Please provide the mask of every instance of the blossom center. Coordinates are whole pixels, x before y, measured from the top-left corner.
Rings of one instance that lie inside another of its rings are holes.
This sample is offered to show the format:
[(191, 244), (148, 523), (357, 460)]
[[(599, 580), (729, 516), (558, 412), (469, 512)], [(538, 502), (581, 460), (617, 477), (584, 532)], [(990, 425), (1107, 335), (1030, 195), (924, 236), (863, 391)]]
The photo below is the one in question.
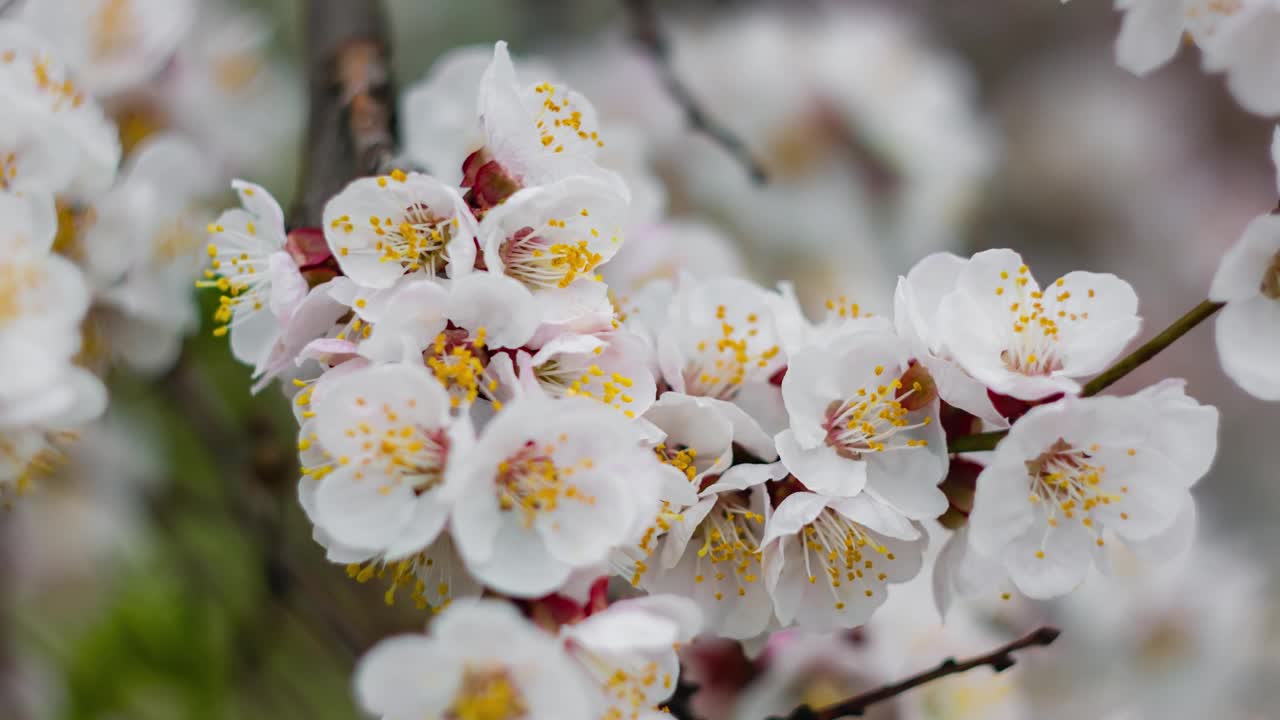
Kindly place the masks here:
[[(738, 596), (746, 596), (746, 585), (758, 581), (762, 555), (759, 545), (759, 533), (763, 531), (764, 517), (750, 509), (745, 493), (726, 493), (721, 495), (712, 509), (696, 530), (690, 545), (698, 547), (694, 582), (700, 584), (706, 580), (702, 567), (702, 561), (709, 561), (716, 583), (724, 582), (732, 573)], [(718, 601), (723, 599), (723, 593), (718, 589), (713, 596)]]
[[(380, 559), (371, 560), (366, 563), (351, 563), (346, 566), (347, 576), (362, 584), (366, 583), (375, 578), (384, 580), (389, 574), (390, 584), (384, 595), (384, 601), (389, 606), (394, 605), (397, 595), (401, 588), (407, 588), (411, 600), (418, 609), (426, 609), (433, 604), (428, 597), (428, 580), (435, 579), (431, 577), (434, 569), (438, 564), (436, 558), (428, 556), (426, 551), (420, 551), (408, 557), (392, 562), (386, 562)], [(433, 609), (438, 612), (449, 604), (450, 586), (441, 577), (433, 589), (436, 596), (444, 600)]]
[[(1091, 461), (1098, 448), (1093, 446), (1087, 451), (1074, 447), (1059, 437), (1042, 455), (1025, 463), (1030, 482), (1029, 503), (1045, 509), (1050, 527), (1057, 527), (1059, 513), (1069, 521), (1079, 516), (1084, 527), (1093, 528), (1092, 512), (1097, 508), (1120, 500), (1121, 496), (1104, 489), (1104, 480), (1107, 470), (1106, 465), (1095, 465)], [(1127, 492), (1127, 487), (1121, 487), (1121, 492)]]
[(45, 276), (38, 266), (29, 263), (9, 262), (0, 265), (0, 326), (16, 320), (24, 314), (33, 311), (31, 292), (41, 284)]
[(582, 658), (601, 682), (610, 706), (604, 715), (604, 720), (634, 720), (644, 713), (652, 703), (649, 698), (660, 684), (663, 690), (669, 690), (673, 685), (673, 679), (670, 673), (662, 673), (660, 679), (658, 662), (636, 658), (628, 658), (629, 662), (618, 665), (616, 659), (606, 659), (584, 649), (577, 657)]
[(424, 360), (428, 368), (449, 393), (452, 407), (470, 406), (482, 394), (493, 401), (495, 409), (500, 410), (503, 404), (491, 396), (498, 385), (498, 381), (487, 374), (486, 367), (489, 357), (485, 349), (486, 328), (480, 327), (468, 338), (464, 329), (448, 329), (438, 335), (433, 343), (424, 354)]
[(874, 555), (878, 554), (890, 562), (897, 558), (888, 548), (874, 539), (863, 527), (828, 508), (802, 530), (800, 539), (804, 549), (804, 560), (808, 582), (816, 585), (819, 571), (823, 574), (833, 595), (835, 610), (845, 610), (845, 605), (839, 590), (845, 582), (867, 585), (863, 592), (866, 597), (873, 597), (875, 592), (870, 586), (872, 579), (882, 584), (888, 580), (888, 574), (876, 568)]
[(381, 254), (380, 260), (384, 262), (397, 262), (407, 271), (423, 270), (433, 277), (442, 273), (448, 258), (447, 249), (460, 222), (454, 217), (443, 217), (436, 215), (426, 204), (418, 202), (407, 207), (398, 222), (389, 217), (385, 218), (369, 217), (369, 223), (381, 240), (374, 246)]
[(258, 75), (262, 71), (263, 59), (255, 53), (245, 51), (230, 54), (217, 60), (212, 66), (212, 73), (216, 86), (227, 93), (234, 93), (244, 90)]
[(0, 190), (8, 190), (12, 182), (16, 179), (19, 169), (18, 156), (16, 152), (10, 151), (0, 156)]
[[(85, 96), (70, 79), (55, 81), (50, 64), (53, 60), (45, 55), (41, 57), (30, 57), (31, 69), (37, 89), (49, 95), (52, 102), (52, 110), (56, 112), (68, 109), (75, 109), (80, 107), (85, 100)], [(17, 60), (17, 55), (12, 51), (7, 51), (0, 56), (0, 63), (9, 64)]]
[(1277, 252), (1264, 274), (1260, 289), (1262, 294), (1267, 297), (1274, 300), (1280, 300), (1280, 252)]
[(683, 473), (691, 482), (695, 479), (697, 472), (695, 464), (697, 454), (696, 449), (679, 445), (668, 446), (664, 443), (659, 443), (654, 449), (656, 455), (660, 462), (669, 465)]
[[(533, 227), (523, 227), (512, 236), (500, 247), (500, 254), (506, 268), (505, 273), (532, 289), (547, 288), (565, 288), (581, 277), (596, 280), (601, 279), (593, 272), (603, 261), (603, 256), (591, 249), (588, 240), (569, 242), (554, 242), (543, 237)], [(564, 221), (553, 218), (547, 222), (553, 227), (566, 227)]]
[(755, 340), (759, 335), (758, 316), (754, 314), (746, 315), (746, 327), (738, 327), (726, 321), (726, 305), (718, 305), (716, 312), (717, 327), (711, 338), (697, 342), (694, 352), (685, 366), (683, 374), (688, 394), (730, 400), (735, 396), (743, 384), (767, 374), (771, 362), (779, 353), (778, 345), (772, 345), (760, 350)]
[[(522, 448), (499, 463), (496, 484), (499, 508), (504, 512), (517, 511), (522, 513), (525, 526), (530, 527), (539, 514), (555, 512), (564, 502), (576, 502), (588, 505), (594, 504), (595, 498), (583, 492), (572, 480), (578, 467), (558, 465), (554, 459), (555, 445), (539, 446), (530, 439)], [(593, 461), (584, 458), (578, 465), (583, 469), (590, 469)]]
[(444, 715), (451, 720), (511, 720), (527, 715), (528, 708), (520, 691), (515, 687), (506, 671), (501, 669), (468, 666), (464, 671), (461, 683), (452, 705)]
[[(827, 407), (822, 427), (826, 432), (825, 443), (843, 457), (854, 460), (861, 460), (864, 453), (875, 453), (906, 448), (926, 447), (928, 443), (923, 439), (907, 439), (903, 442), (892, 442), (901, 433), (931, 424), (932, 416), (926, 416), (917, 422), (911, 420), (911, 397), (926, 390), (920, 381), (912, 381), (912, 387), (903, 391), (902, 379), (895, 379), (887, 385), (880, 385), (873, 388), (859, 388), (851, 399), (832, 401)], [(883, 366), (877, 366), (874, 371), (877, 376), (884, 374)]]

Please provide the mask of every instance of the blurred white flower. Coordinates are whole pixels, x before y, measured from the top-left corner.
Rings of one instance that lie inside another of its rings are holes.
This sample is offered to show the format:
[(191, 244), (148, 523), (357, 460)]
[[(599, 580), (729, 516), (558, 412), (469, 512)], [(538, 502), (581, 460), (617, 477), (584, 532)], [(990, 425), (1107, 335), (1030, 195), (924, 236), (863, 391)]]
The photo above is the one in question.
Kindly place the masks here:
[[(0, 18), (0, 97), (4, 97), (10, 122), (17, 122), (24, 114), (47, 119), (51, 127), (46, 132), (64, 137), (74, 151), (76, 169), (70, 191), (78, 198), (89, 199), (107, 189), (113, 182), (121, 156), (121, 147), (115, 126), (105, 117), (102, 109), (68, 70), (60, 53), (44, 43), (30, 26)], [(50, 3), (33, 3), (26, 7), (33, 8), (64, 4), (55, 1)]]
[(178, 135), (164, 134), (147, 139), (134, 153), (122, 181), (95, 202), (76, 249), (82, 258), (100, 310), (94, 316), (107, 351), (142, 372), (157, 372), (167, 368), (178, 358), (182, 337), (196, 325), (196, 311), (191, 284), (199, 274), (206, 245), (200, 241), (208, 226), (197, 203), (211, 191), (212, 177), (190, 170), (203, 164), (205, 158), (196, 147)]
[(158, 74), (182, 42), (195, 19), (197, 6), (195, 0), (40, 0), (24, 5), (20, 17), (52, 42), (65, 62), (73, 67), (92, 94), (103, 97), (138, 88)]
[(676, 649), (694, 638), (701, 626), (700, 614), (695, 604), (689, 599), (670, 595), (656, 595), (611, 603), (607, 608), (578, 622), (562, 626), (560, 634), (568, 653), (597, 686), (594, 718), (636, 718), (652, 713), (656, 716), (658, 707), (674, 693), (680, 670)]
[(1280, 40), (1280, 5), (1272, 0), (1236, 0), (1212, 2), (1201, 0), (1206, 13), (1215, 12), (1227, 15), (1219, 22), (1212, 38), (1202, 42), (1205, 69), (1211, 72), (1223, 72), (1226, 76), (1227, 84), (1236, 100), (1248, 111), (1263, 115), (1274, 115), (1280, 113), (1280, 89), (1276, 88), (1275, 78), (1280, 71), (1280, 53), (1275, 49)]
[[(927, 584), (917, 581), (895, 589), (890, 600), (865, 627), (867, 662), (889, 677), (904, 677), (934, 667), (945, 658), (964, 658), (986, 653), (1012, 639), (1008, 628), (967, 608), (951, 613), (944, 624), (931, 613)], [(996, 673), (987, 666), (933, 680), (915, 691), (901, 694), (892, 701), (898, 716), (904, 720), (1019, 720), (1040, 716), (1031, 712), (1029, 673), (1023, 666), (1033, 664), (1054, 650), (1026, 657), (1020, 656), (1018, 666)]]
[(607, 327), (612, 308), (607, 297), (607, 289), (596, 270), (611, 258), (621, 245), (626, 216), (626, 199), (609, 184), (587, 176), (576, 175), (518, 191), (485, 214), (479, 230), (484, 262), (491, 271), (502, 273), (523, 283), (534, 295), (540, 318), (544, 323), (565, 324), (584, 318), (597, 318), (596, 323)]
[[(1280, 214), (1260, 215), (1250, 223), (1240, 238), (1223, 257), (1213, 280), (1209, 294), (1210, 300), (1227, 303), (1216, 323), (1216, 346), (1224, 369), (1236, 384), (1251, 394), (1265, 400), (1280, 400), (1280, 307)], [(1272, 148), (1273, 159), (1280, 173), (1280, 128), (1277, 128)], [(1280, 175), (1276, 184), (1280, 188)]]
[(713, 225), (693, 220), (679, 219), (635, 227), (628, 233), (627, 240), (612, 261), (603, 267), (601, 272), (620, 307), (628, 305), (627, 296), (639, 290), (653, 280), (662, 279), (673, 281), (682, 273), (698, 279), (717, 276), (743, 277), (747, 276), (745, 260), (736, 244)]
[(653, 555), (656, 559), (641, 579), (641, 586), (652, 592), (663, 592), (693, 598), (703, 614), (705, 631), (719, 636), (736, 639), (754, 639), (774, 623), (773, 607), (764, 578), (761, 543), (771, 509), (765, 482), (782, 478), (786, 472), (778, 462), (771, 465), (740, 464), (729, 468), (710, 485), (700, 490), (698, 501), (673, 519), (670, 530), (660, 539)]
[(385, 720), (417, 718), (456, 717), (471, 720), (521, 718), (532, 720), (588, 720), (593, 717), (592, 687), (554, 638), (537, 629), (511, 606), (497, 600), (483, 600), (476, 603), (451, 607), (432, 623), (430, 636), (402, 635), (383, 640), (361, 658), (356, 670), (356, 693), (363, 710)]
[(237, 7), (238, 3), (221, 0), (200, 0), (194, 30), (186, 34), (161, 78), (161, 101), (171, 120), (208, 151), (221, 171), (278, 177), (280, 165), (288, 163), (286, 148), (291, 151), (303, 118), (305, 84), (294, 70), (270, 58), (271, 43), (275, 40), (269, 19), (259, 13)]
[(1274, 630), (1269, 628), (1271, 588), (1258, 557), (1247, 549), (1207, 540), (1175, 563), (1153, 567), (1113, 547), (1108, 575), (1094, 573), (1078, 591), (1053, 606), (1053, 620), (1068, 629), (1052, 648), (1024, 666), (1033, 687), (1038, 687), (1037, 716), (1054, 720), (1097, 716), (1124, 709), (1126, 718), (1193, 718), (1216, 714), (1229, 718), (1264, 717), (1265, 711), (1248, 712), (1246, 705), (1265, 699), (1255, 695), (1273, 657)]

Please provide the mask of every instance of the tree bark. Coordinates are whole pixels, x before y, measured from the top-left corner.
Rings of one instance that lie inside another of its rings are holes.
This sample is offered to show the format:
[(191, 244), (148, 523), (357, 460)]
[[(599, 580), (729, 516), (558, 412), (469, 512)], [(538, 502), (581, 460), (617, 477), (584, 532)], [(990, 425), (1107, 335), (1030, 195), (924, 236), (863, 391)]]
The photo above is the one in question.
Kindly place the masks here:
[(307, 0), (305, 25), (309, 100), (308, 127), (302, 159), (297, 198), (289, 219), (293, 227), (312, 227), (320, 225), (324, 204), (353, 178), (387, 171), (396, 152), (395, 94), (390, 69), (390, 50), (384, 17), (379, 0)]

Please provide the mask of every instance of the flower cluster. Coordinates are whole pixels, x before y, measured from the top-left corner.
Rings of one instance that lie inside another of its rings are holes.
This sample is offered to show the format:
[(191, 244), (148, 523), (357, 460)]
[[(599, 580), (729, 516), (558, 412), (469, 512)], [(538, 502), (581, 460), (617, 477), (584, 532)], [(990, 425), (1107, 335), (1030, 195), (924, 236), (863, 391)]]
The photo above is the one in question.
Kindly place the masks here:
[[(384, 582), (388, 604), (401, 597), (441, 613), (428, 635), (389, 639), (364, 658), (356, 682), (362, 705), (383, 717), (629, 716), (653, 713), (673, 690), (674, 646), (702, 631), (758, 649), (775, 629), (829, 631), (864, 626), (897, 585), (921, 574), (931, 533), (946, 543), (933, 565), (935, 600), (945, 613), (955, 596), (1014, 591), (1038, 598), (1068, 594), (1115, 540), (1139, 549), (1185, 547), (1193, 484), (1208, 471), (1216, 446), (1217, 411), (1186, 396), (1182, 381), (1168, 380), (1128, 397), (1089, 397), (1082, 382), (1111, 365), (1141, 328), (1135, 292), (1114, 275), (1073, 271), (1041, 287), (1016, 252), (928, 255), (898, 282), (891, 318), (868, 314), (845, 298), (832, 299), (818, 322), (806, 316), (789, 285), (770, 290), (736, 276), (717, 250), (692, 250), (697, 231), (638, 233), (649, 246), (618, 255), (634, 217), (629, 183), (605, 165), (607, 137), (590, 102), (572, 89), (514, 65), (503, 42), (479, 68), (474, 54), (448, 58), (412, 95), (425, 116), (407, 122), (434, 128), (433, 174), (402, 170), (354, 180), (326, 203), (321, 228), (286, 228), (281, 209), (263, 187), (236, 180), (240, 204), (210, 224), (205, 281), (221, 293), (214, 321), (261, 386), (281, 378), (299, 420), (300, 500), (328, 557), (360, 582)], [(947, 442), (986, 431), (1008, 433), (989, 455), (952, 455)], [(610, 576), (644, 597), (608, 604), (603, 584)], [(652, 260), (664, 252), (692, 261), (675, 269)], [(508, 598), (525, 617), (482, 593)]]
[[(0, 261), (0, 331), (3, 335), (3, 388), (0, 393), (0, 489), (26, 487), (31, 479), (50, 470), (78, 429), (103, 412), (107, 394), (99, 377), (118, 364), (146, 374), (164, 371), (177, 359), (183, 336), (197, 324), (190, 283), (201, 267), (196, 253), (205, 219), (201, 206), (227, 169), (209, 159), (263, 155), (261, 146), (247, 149), (237, 132), (229, 145), (205, 134), (190, 117), (229, 126), (228, 113), (262, 114), (262, 133), (244, 133), (251, 142), (276, 138), (289, 127), (276, 103), (261, 113), (272, 69), (263, 62), (261, 22), (213, 3), (201, 7), (210, 14), (212, 33), (195, 36), (196, 2), (161, 3), (100, 1), (8, 3), (0, 13), (0, 94), (5, 110), (0, 120), (0, 234), (5, 250)], [(203, 76), (229, 82), (201, 85)], [(183, 94), (202, 86), (196, 97)]]

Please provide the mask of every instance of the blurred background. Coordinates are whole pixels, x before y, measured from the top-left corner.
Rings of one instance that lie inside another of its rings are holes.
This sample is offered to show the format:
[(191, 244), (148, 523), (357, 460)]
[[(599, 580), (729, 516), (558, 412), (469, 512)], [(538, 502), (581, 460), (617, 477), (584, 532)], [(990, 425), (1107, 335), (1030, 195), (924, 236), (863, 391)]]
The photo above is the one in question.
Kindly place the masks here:
[[(633, 229), (630, 249), (645, 272), (669, 273), (687, 263), (739, 264), (761, 282), (790, 281), (811, 308), (841, 294), (873, 311), (887, 311), (896, 277), (929, 251), (1010, 247), (1022, 253), (1042, 281), (1073, 269), (1114, 272), (1136, 286), (1148, 336), (1203, 299), (1219, 258), (1252, 217), (1276, 205), (1276, 180), (1267, 152), (1274, 122), (1240, 111), (1217, 78), (1203, 74), (1193, 46), (1153, 76), (1139, 79), (1114, 66), (1113, 45), (1120, 18), (1105, 2), (906, 0), (657, 3), (675, 71), (710, 115), (739, 137), (769, 175), (768, 184), (754, 184), (738, 160), (686, 124), (645, 51), (632, 42), (623, 3), (609, 0), (394, 0), (388, 3), (396, 80), (405, 91), (423, 81), (435, 60), (454, 48), (506, 39), (519, 56), (534, 58), (591, 98), (612, 134), (609, 161), (629, 178), (650, 217)], [(250, 395), (248, 372), (208, 330), (215, 295), (204, 295), (197, 328), (163, 361), (113, 364), (109, 415), (72, 445), (65, 463), (0, 512), (0, 719), (355, 718), (348, 681), (355, 657), (384, 634), (421, 628), (427, 617), (405, 599), (388, 607), (385, 582), (359, 582), (325, 559), (295, 501), (294, 419), (278, 389)], [(884, 709), (884, 717), (987, 718), (991, 694), (1019, 696), (1011, 718), (1274, 718), (1280, 689), (1280, 552), (1280, 407), (1251, 399), (1221, 374), (1207, 323), (1116, 387), (1126, 393), (1165, 376), (1186, 377), (1192, 395), (1223, 410), (1216, 468), (1195, 490), (1202, 511), (1198, 548), (1178, 567), (1154, 571), (1120, 557), (1114, 578), (1096, 578), (1063, 603), (975, 608), (974, 626), (942, 634), (918, 587), (851, 643), (909, 637), (898, 666), (872, 668), (827, 647), (781, 647), (770, 662), (704, 668), (699, 713), (710, 720), (764, 718), (761, 709), (924, 668), (950, 653), (975, 652), (1044, 620), (1063, 626), (1063, 639), (988, 687), (960, 686)], [(262, 183), (287, 206), (295, 185), (304, 111), (302, 0), (200, 0), (199, 18), (162, 69), (167, 89), (104, 93), (128, 148), (164, 128), (195, 137), (216, 161), (194, 169), (222, 189), (233, 175)], [(211, 212), (234, 203), (228, 192), (202, 199)], [(192, 67), (205, 69), (215, 84), (201, 86)]]

